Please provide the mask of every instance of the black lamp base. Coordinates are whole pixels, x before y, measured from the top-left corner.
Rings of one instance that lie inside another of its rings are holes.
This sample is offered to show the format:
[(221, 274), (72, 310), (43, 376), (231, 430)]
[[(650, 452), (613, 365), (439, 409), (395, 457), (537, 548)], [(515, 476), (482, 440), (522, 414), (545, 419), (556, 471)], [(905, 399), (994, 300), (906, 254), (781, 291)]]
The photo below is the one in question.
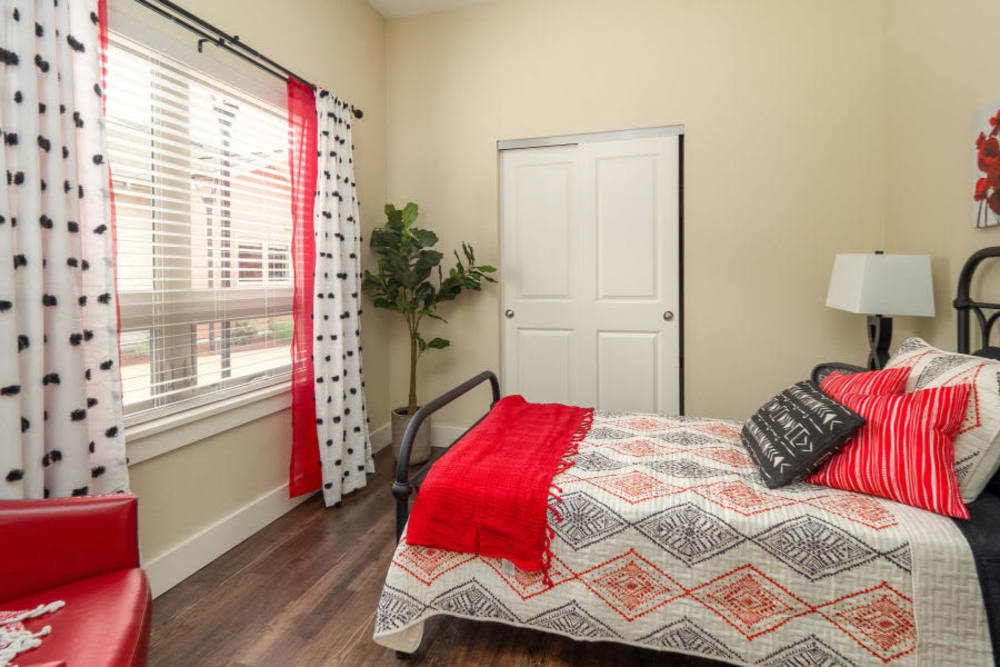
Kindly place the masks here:
[(867, 334), (870, 348), (868, 358), (868, 368), (874, 370), (883, 369), (889, 358), (889, 349), (892, 332), (892, 318), (879, 315), (867, 316)]

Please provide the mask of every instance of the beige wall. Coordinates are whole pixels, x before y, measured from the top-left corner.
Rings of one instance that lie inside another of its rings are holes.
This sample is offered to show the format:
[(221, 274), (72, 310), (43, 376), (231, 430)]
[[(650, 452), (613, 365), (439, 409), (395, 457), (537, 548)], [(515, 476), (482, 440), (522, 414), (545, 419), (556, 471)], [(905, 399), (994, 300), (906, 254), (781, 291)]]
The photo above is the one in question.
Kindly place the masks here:
[[(503, 0), (466, 9), (386, 22), (388, 199), (419, 202), (424, 224), (438, 232), (447, 248), (469, 240), (485, 262), (498, 264), (498, 184), (496, 140), (677, 124), (685, 124), (685, 186), (686, 410), (691, 414), (743, 418), (779, 389), (803, 377), (822, 359), (862, 360), (865, 343), (860, 318), (823, 307), (833, 253), (882, 248), (885, 201), (885, 108), (883, 46), (886, 5), (871, 1), (604, 0)], [(499, 291), (495, 288), (445, 308), (450, 324), (426, 332), (451, 338), (452, 349), (427, 355), (422, 362), (420, 388), (425, 399), (484, 368), (499, 368)], [(392, 405), (405, 404), (406, 349), (401, 325), (396, 322), (390, 354)], [(468, 423), (483, 406), (483, 396), (441, 413), (439, 424)]]
[[(181, 0), (180, 4), (246, 42), (297, 73), (345, 98), (364, 110), (364, 119), (354, 124), (355, 164), (364, 234), (380, 221), (385, 192), (385, 79), (384, 20), (363, 0), (297, 0), (293, 3), (264, 0)], [(145, 561), (155, 558), (181, 542), (286, 482), (291, 430), (289, 413), (284, 411), (131, 467), (131, 483), (140, 500), (140, 538)], [(386, 344), (381, 315), (369, 310), (362, 319), (367, 399), (373, 429), (388, 420)], [(163, 29), (163, 22), (130, 0), (112, 0), (111, 8)], [(193, 46), (195, 38), (181, 33)]]
[(147, 563), (168, 551), (173, 547), (288, 481), (291, 424), (289, 411), (285, 410), (130, 467), (130, 483), (139, 500), (140, 536), (143, 560)]
[[(1000, 244), (1000, 229), (978, 230), (971, 227), (971, 208), (974, 144), (973, 112), (990, 103), (994, 112), (1000, 104), (1000, 86), (997, 81), (995, 47), (980, 38), (985, 27), (1000, 24), (1000, 4), (992, 0), (965, 0), (961, 3), (946, 3), (934, 0), (891, 0), (888, 26), (886, 79), (887, 195), (886, 234), (891, 251), (932, 254), (937, 315), (934, 319), (912, 318), (898, 321), (897, 342), (908, 333), (914, 332), (947, 349), (956, 349), (955, 316), (952, 307), (959, 272), (967, 256), (978, 248)], [(997, 284), (1000, 266), (984, 264), (974, 289), (992, 299), (1000, 299), (1000, 289), (986, 290), (985, 281)]]

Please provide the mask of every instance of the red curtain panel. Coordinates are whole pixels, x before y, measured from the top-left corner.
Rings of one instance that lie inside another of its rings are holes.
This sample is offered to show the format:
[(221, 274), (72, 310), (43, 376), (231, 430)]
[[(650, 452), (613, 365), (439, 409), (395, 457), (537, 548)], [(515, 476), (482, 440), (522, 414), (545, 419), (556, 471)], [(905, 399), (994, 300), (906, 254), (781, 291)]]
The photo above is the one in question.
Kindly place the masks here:
[(293, 310), (294, 332), (292, 343), (292, 423), (293, 437), (290, 466), (289, 495), (293, 497), (318, 489), (321, 484), (320, 456), (317, 439), (314, 375), (312, 355), (313, 319), (313, 292), (315, 265), (315, 242), (313, 220), (317, 172), (317, 123), (315, 93), (311, 88), (296, 80), (289, 78), (287, 86), (289, 128), (289, 151), (293, 224), (292, 254), (294, 278)]
[[(106, 109), (108, 85), (107, 79), (108, 49), (108, 15), (107, 0), (99, 0), (98, 5), (100, 52), (102, 96), (102, 112), (106, 113)], [(115, 275), (115, 287), (117, 296), (117, 270), (118, 264), (117, 247), (117, 232), (115, 194), (110, 166), (110, 163), (108, 167), (108, 187), (110, 211), (110, 222), (113, 268)], [(120, 339), (121, 327), (120, 304), (116, 298), (116, 330), (119, 337), (118, 362), (121, 369), (121, 356)], [(124, 396), (121, 397), (122, 409), (124, 415)]]

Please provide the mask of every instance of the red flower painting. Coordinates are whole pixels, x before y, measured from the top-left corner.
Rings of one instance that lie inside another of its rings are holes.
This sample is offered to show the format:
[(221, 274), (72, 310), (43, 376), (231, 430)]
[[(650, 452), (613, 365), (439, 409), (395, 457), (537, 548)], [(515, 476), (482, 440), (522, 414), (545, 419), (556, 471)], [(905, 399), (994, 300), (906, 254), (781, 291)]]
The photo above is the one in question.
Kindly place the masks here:
[(988, 227), (1000, 224), (1000, 138), (1000, 108), (994, 115), (988, 118), (989, 132), (981, 131), (975, 141), (976, 153), (976, 162), (979, 174), (974, 187), (973, 200), (978, 203), (975, 222), (977, 227)]

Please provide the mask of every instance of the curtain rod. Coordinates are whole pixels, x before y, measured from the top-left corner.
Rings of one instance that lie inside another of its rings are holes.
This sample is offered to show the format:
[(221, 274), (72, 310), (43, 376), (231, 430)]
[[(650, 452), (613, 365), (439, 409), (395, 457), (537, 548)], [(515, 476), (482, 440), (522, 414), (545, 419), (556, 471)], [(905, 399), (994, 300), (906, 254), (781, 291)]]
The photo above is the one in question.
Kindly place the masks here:
[[(262, 70), (278, 78), (285, 80), (290, 76), (315, 90), (319, 89), (316, 85), (260, 53), (240, 40), (239, 36), (228, 34), (169, 0), (136, 0), (137, 3), (149, 9), (198, 36), (198, 51), (202, 52), (203, 44), (208, 42), (248, 62)], [(361, 119), (363, 115), (362, 110), (350, 105), (348, 106), (355, 118)]]

